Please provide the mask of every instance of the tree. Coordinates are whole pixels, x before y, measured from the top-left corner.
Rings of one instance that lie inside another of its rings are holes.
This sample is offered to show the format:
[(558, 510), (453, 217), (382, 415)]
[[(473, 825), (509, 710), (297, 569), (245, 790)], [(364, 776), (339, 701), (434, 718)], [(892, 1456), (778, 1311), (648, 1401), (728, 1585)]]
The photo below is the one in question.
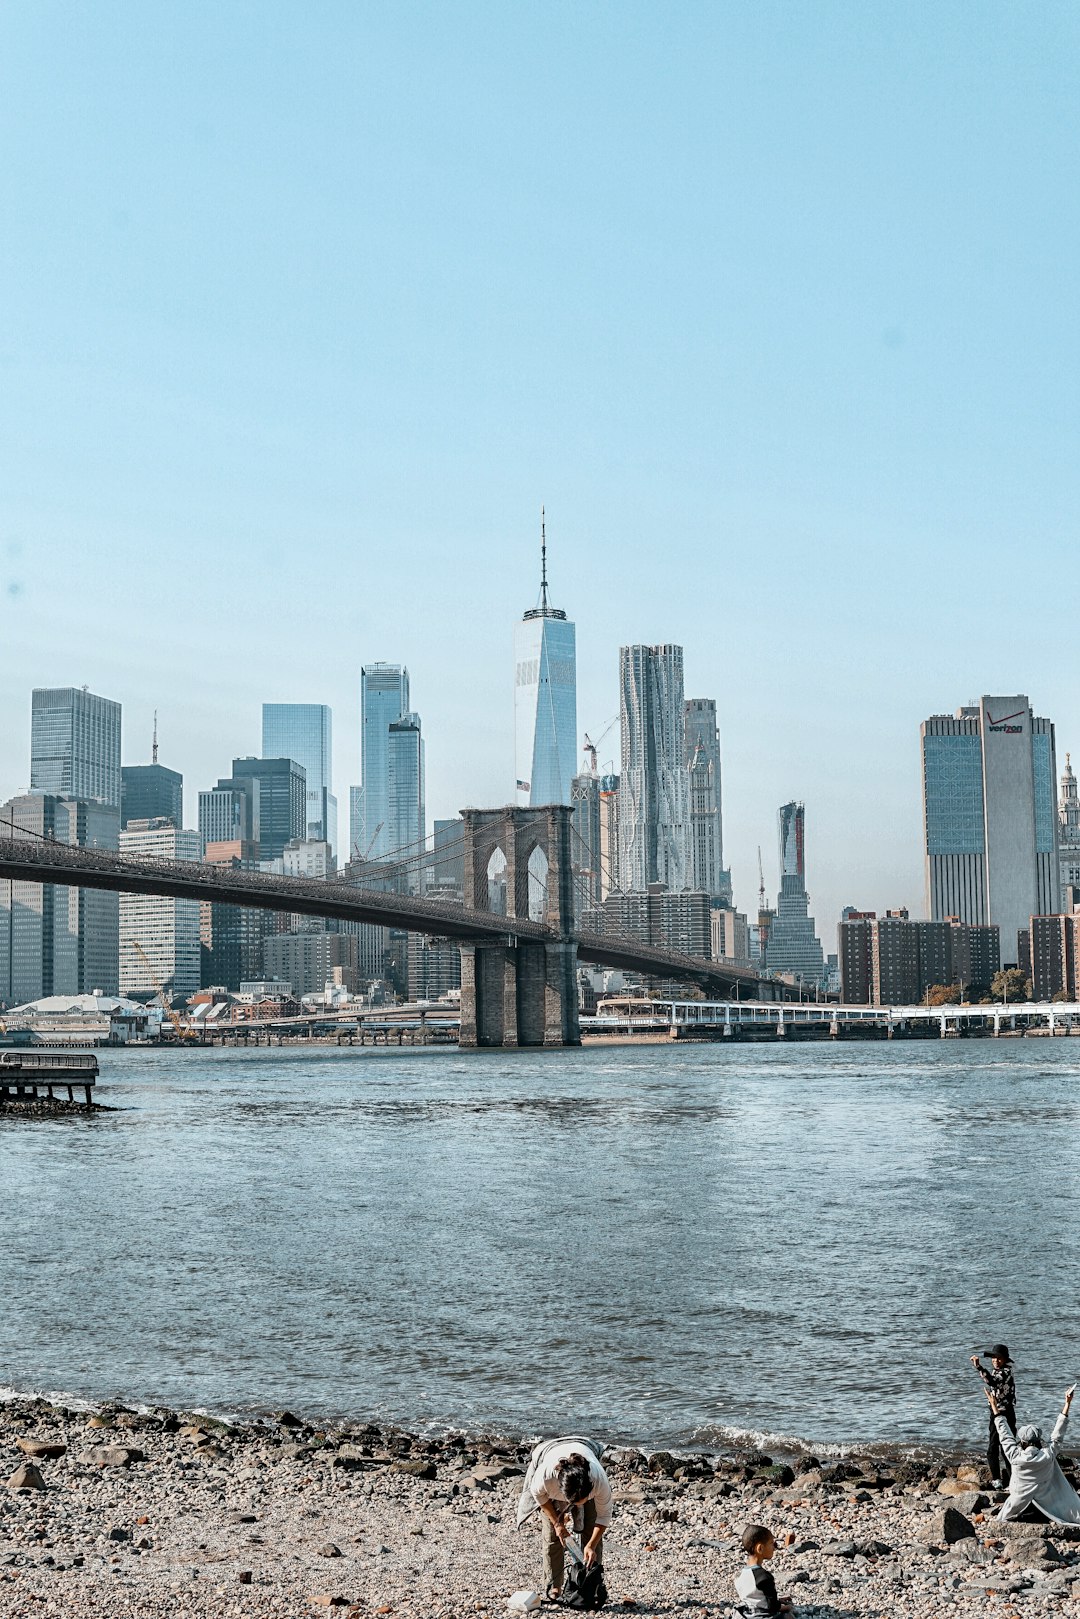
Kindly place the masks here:
[(1007, 1003), (1024, 1001), (1030, 999), (1032, 991), (1031, 982), (1019, 968), (1007, 968), (998, 972), (994, 977), (991, 984), (991, 994), (995, 1000)]
[(927, 1005), (933, 1007), (960, 1004), (961, 992), (959, 985), (944, 985), (938, 984), (930, 987), (927, 992)]
[(1072, 998), (1070, 992), (1063, 988), (1055, 993), (1052, 997), (1052, 1001), (1056, 1003), (1066, 1003), (1070, 1002)]

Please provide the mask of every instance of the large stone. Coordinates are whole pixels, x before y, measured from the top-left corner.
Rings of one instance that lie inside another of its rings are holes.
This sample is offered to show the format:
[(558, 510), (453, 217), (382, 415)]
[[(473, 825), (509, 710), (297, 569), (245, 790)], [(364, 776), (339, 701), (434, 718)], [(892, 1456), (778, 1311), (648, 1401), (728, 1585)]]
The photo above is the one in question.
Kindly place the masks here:
[(28, 1490), (45, 1490), (47, 1486), (40, 1471), (32, 1461), (26, 1461), (19, 1466), (7, 1481), (6, 1487), (11, 1491)]
[(98, 1445), (79, 1455), (79, 1461), (92, 1466), (115, 1468), (128, 1467), (134, 1462), (146, 1460), (144, 1451), (133, 1447), (110, 1445)]
[(38, 1459), (52, 1459), (61, 1457), (66, 1453), (67, 1447), (64, 1443), (43, 1441), (24, 1437), (19, 1437), (15, 1442), (18, 1449), (27, 1457)]
[(991, 1504), (987, 1495), (977, 1491), (970, 1491), (964, 1494), (955, 1495), (952, 1499), (951, 1503), (956, 1510), (969, 1517), (978, 1512), (984, 1512)]
[(330, 1459), (332, 1466), (350, 1470), (368, 1470), (374, 1468), (377, 1464), (365, 1449), (353, 1445), (345, 1444), (340, 1446)]
[(1020, 1539), (1011, 1540), (1008, 1545), (1008, 1555), (1011, 1561), (1023, 1567), (1043, 1568), (1061, 1565), (1065, 1559), (1049, 1539), (1038, 1536), (1030, 1535)]
[[(1007, 1540), (1024, 1539), (1047, 1536), (1052, 1532), (1060, 1537), (1064, 1532), (1062, 1526), (1052, 1525), (1045, 1520), (1027, 1522), (1020, 1520), (1001, 1521), (994, 1518), (992, 1527), (994, 1535), (1002, 1537)], [(1063, 1538), (1072, 1538), (1065, 1534)]]
[(524, 1469), (516, 1463), (502, 1462), (501, 1463), (483, 1464), (473, 1467), (470, 1476), (479, 1484), (487, 1483), (492, 1484), (509, 1478), (523, 1475)]
[(437, 1469), (434, 1463), (421, 1460), (404, 1460), (393, 1462), (388, 1470), (392, 1473), (412, 1476), (422, 1479), (430, 1480), (437, 1477)]
[(942, 1479), (938, 1485), (938, 1493), (945, 1496), (955, 1497), (962, 1496), (971, 1492), (971, 1484), (965, 1479), (951, 1475)]
[(940, 1510), (936, 1510), (931, 1513), (923, 1531), (923, 1538), (931, 1544), (952, 1544), (959, 1540), (974, 1537), (976, 1532), (970, 1521), (952, 1505)]

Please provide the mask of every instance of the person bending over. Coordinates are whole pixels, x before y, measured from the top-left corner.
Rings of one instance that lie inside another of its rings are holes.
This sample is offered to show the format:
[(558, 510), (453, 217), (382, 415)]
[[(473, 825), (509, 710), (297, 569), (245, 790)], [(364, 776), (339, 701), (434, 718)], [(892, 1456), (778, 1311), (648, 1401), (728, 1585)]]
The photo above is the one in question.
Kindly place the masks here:
[(1003, 1450), (1011, 1465), (1010, 1495), (996, 1516), (1001, 1522), (1015, 1519), (1031, 1505), (1053, 1522), (1072, 1524), (1080, 1523), (1080, 1499), (1065, 1477), (1057, 1460), (1057, 1453), (1067, 1425), (1074, 1389), (1066, 1390), (1062, 1409), (1056, 1421), (1048, 1442), (1044, 1442), (1041, 1430), (1034, 1426), (1022, 1426), (1014, 1438), (996, 1396), (987, 1394)]
[(532, 1451), (516, 1517), (519, 1528), (539, 1508), (541, 1520), (545, 1585), (549, 1598), (561, 1595), (564, 1579), (566, 1542), (571, 1532), (581, 1536), (585, 1563), (589, 1566), (602, 1562), (602, 1539), (612, 1519), (613, 1499), (610, 1483), (599, 1459), (600, 1451), (590, 1440), (570, 1437), (543, 1442)]
[[(983, 1382), (986, 1392), (995, 1396), (1010, 1427), (1015, 1434), (1016, 1424), (1015, 1410), (1016, 1394), (1013, 1366), (1007, 1346), (999, 1343), (984, 1353), (991, 1362), (990, 1368), (983, 1367), (979, 1355), (970, 1356), (971, 1362)], [(999, 1442), (995, 1418), (991, 1415), (988, 1441), (987, 1458), (993, 1488), (1009, 1487), (1009, 1464)]]
[(747, 1564), (735, 1579), (736, 1594), (741, 1599), (737, 1611), (747, 1619), (760, 1619), (764, 1616), (790, 1615), (792, 1611), (791, 1599), (778, 1597), (773, 1575), (764, 1565), (774, 1556), (776, 1549), (775, 1537), (766, 1526), (752, 1524), (744, 1532), (740, 1543), (747, 1556)]

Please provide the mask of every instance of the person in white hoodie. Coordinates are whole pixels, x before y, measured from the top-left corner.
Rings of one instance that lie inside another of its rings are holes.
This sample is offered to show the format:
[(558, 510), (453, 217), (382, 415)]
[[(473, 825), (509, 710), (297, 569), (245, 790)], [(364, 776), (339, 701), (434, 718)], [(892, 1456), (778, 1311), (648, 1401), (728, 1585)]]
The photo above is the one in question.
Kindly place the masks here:
[(518, 1529), (538, 1510), (541, 1515), (544, 1568), (547, 1593), (552, 1598), (561, 1594), (564, 1575), (564, 1549), (568, 1535), (576, 1531), (582, 1536), (584, 1560), (587, 1566), (602, 1561), (601, 1543), (613, 1513), (613, 1495), (607, 1475), (600, 1463), (601, 1448), (589, 1440), (570, 1436), (539, 1443), (531, 1454), (518, 1507), (517, 1520)]
[(1044, 1442), (1041, 1429), (1030, 1425), (1021, 1426), (1014, 1438), (1000, 1403), (993, 1395), (987, 1394), (1002, 1450), (1010, 1464), (1011, 1473), (1008, 1498), (996, 1516), (1002, 1521), (1015, 1520), (1028, 1506), (1033, 1506), (1050, 1521), (1066, 1524), (1080, 1524), (1080, 1498), (1066, 1479), (1057, 1460), (1057, 1453), (1067, 1425), (1074, 1389), (1070, 1388), (1065, 1394), (1063, 1408), (1056, 1421), (1048, 1442)]

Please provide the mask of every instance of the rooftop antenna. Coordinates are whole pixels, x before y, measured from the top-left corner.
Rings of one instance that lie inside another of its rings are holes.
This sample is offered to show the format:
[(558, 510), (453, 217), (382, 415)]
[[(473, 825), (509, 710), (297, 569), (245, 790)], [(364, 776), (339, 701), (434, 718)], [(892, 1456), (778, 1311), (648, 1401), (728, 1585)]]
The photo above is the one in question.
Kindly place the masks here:
[(541, 601), (542, 609), (546, 610), (548, 606), (546, 561), (546, 523), (545, 508), (542, 504), (541, 517), (541, 541), (542, 563), (542, 588)]
[(152, 755), (152, 762), (155, 766), (158, 762), (157, 714), (157, 710), (154, 711), (153, 728)]

